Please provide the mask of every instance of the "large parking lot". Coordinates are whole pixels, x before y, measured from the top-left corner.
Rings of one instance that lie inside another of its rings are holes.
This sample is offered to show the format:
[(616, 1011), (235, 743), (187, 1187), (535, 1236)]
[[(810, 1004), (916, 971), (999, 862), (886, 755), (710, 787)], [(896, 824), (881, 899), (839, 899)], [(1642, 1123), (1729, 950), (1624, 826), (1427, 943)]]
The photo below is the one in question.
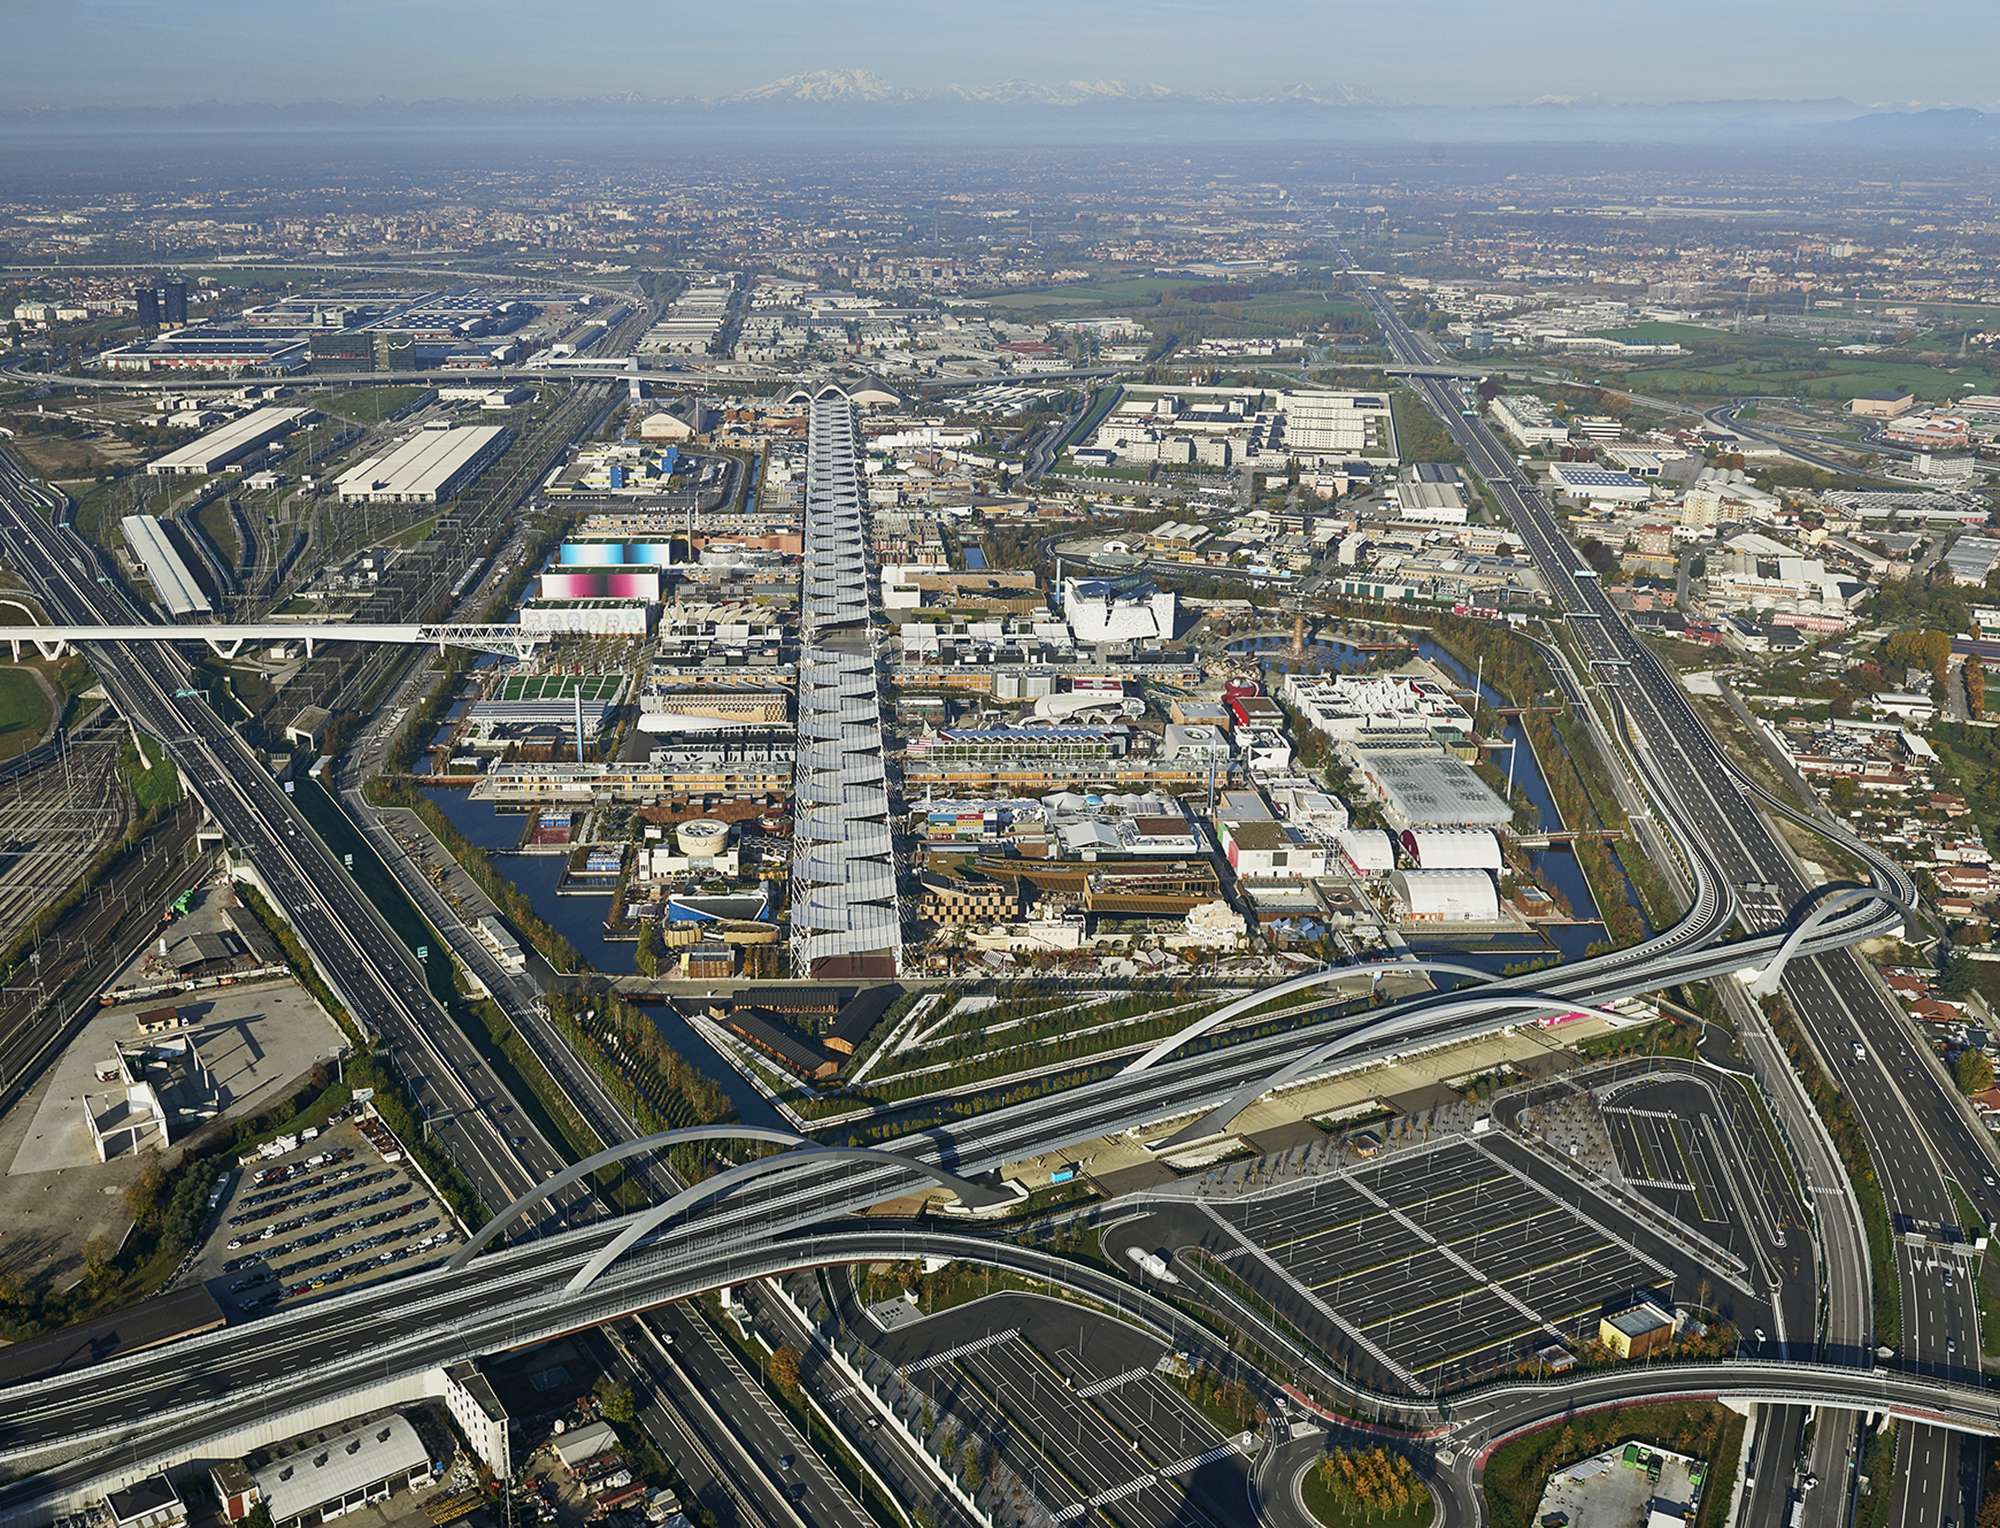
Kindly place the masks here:
[(1230, 1528), (1248, 1518), (1247, 1462), (1242, 1452), (1157, 1367), (1162, 1355), (1158, 1343), (1093, 1315), (1039, 1297), (1005, 1294), (900, 1327), (883, 1339), (883, 1352), (898, 1355), (900, 1382), (950, 1415), (976, 1420), (1054, 1524), (1124, 1524), (1132, 1528)]
[(1304, 1331), (1331, 1329), (1338, 1347), (1354, 1351), (1410, 1388), (1424, 1389), (1523, 1361), (1554, 1340), (1592, 1337), (1605, 1306), (1626, 1304), (1637, 1291), (1668, 1286), (1670, 1272), (1606, 1225), (1563, 1200), (1495, 1154), (1462, 1139), (1314, 1180), (1285, 1192), (1202, 1206), (1225, 1234), (1208, 1247), (1239, 1279), (1269, 1289), (1275, 1272), (1292, 1290), (1282, 1308)]
[(395, 1142), (371, 1116), (341, 1120), (284, 1155), (244, 1167), (238, 1175), (205, 1251), (202, 1270), (219, 1300), (237, 1311), (259, 1311), (441, 1260), (460, 1242), (449, 1212), (400, 1160)]

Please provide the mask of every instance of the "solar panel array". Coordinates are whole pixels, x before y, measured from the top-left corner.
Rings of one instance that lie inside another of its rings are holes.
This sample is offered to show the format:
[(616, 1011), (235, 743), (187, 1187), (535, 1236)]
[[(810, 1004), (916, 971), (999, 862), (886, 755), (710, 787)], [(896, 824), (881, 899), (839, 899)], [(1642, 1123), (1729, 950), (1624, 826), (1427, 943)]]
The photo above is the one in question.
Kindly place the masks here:
[(901, 942), (866, 547), (858, 428), (852, 404), (832, 387), (810, 404), (803, 559), (799, 712), (793, 835), (791, 935), (794, 970), (807, 975), (820, 960), (886, 955), (893, 970), (900, 968)]

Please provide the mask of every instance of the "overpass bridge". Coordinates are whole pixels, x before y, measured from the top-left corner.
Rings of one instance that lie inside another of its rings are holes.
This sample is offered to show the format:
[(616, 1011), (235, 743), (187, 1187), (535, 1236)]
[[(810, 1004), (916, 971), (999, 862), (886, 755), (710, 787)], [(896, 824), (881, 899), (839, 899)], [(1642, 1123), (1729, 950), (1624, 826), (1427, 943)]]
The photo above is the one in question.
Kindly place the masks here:
[(1491, 373), (1489, 369), (1478, 369), (1445, 364), (1398, 364), (1384, 368), (1387, 375), (1394, 378), (1426, 379), (1430, 378), (1477, 382), (1485, 380)]
[[(775, 1160), (755, 1181), (636, 1242), (626, 1235), (639, 1217), (617, 1217), (491, 1253), (461, 1269), (433, 1269), (244, 1324), (104, 1360), (63, 1335), (0, 1355), (0, 1372), (20, 1381), (0, 1390), (0, 1471), (37, 1472), (0, 1490), (0, 1524), (40, 1522), (130, 1460), (164, 1458), (301, 1405), (408, 1379), (460, 1358), (517, 1347), (766, 1273), (841, 1261), (944, 1254), (994, 1262), (1009, 1244), (929, 1229), (871, 1230), (860, 1243), (839, 1217), (931, 1189), (939, 1174), (871, 1161)], [(883, 1146), (935, 1158), (955, 1175), (975, 1175), (1024, 1156), (1167, 1120), (1226, 1121), (1250, 1097), (1320, 1072), (1356, 1068), (1518, 1024), (1549, 1005), (1601, 1002), (1764, 964), (1791, 936), (1777, 929), (1720, 946), (1711, 942), (1734, 907), (1711, 887), (1706, 909), (1645, 944), (1545, 972), (1329, 1018), (1211, 1051), (1161, 1057), (1139, 1074), (1114, 1074)], [(1902, 920), (1893, 898), (1843, 899), (1802, 930), (1795, 953), (1841, 948)], [(1936, 1406), (1939, 1386), (1926, 1378), (1920, 1400), (1892, 1375), (1861, 1388), (1854, 1370), (1839, 1370), (1839, 1386), (1810, 1374), (1798, 1382), (1829, 1391), (1827, 1404)], [(1403, 1419), (1425, 1416), (1422, 1398), (1359, 1397), (1357, 1403)], [(1947, 1414), (1944, 1426), (1986, 1427), (1987, 1414), (1966, 1408)], [(1109, 1274), (1126, 1310), (1138, 1295)]]
[[(0, 1425), (0, 1464), (21, 1476), (0, 1489), (0, 1528), (30, 1528), (93, 1505), (97, 1496), (158, 1470), (230, 1457), (327, 1420), (409, 1398), (430, 1375), (460, 1360), (524, 1347), (737, 1283), (838, 1264), (944, 1258), (1019, 1272), (1089, 1297), (1113, 1316), (1222, 1374), (1243, 1372), (1224, 1340), (1177, 1306), (1111, 1271), (1004, 1239), (943, 1230), (849, 1224), (802, 1236), (745, 1239), (678, 1267), (659, 1263), (595, 1285), (580, 1300), (556, 1296), (534, 1273), (538, 1243), (516, 1250), (512, 1259), (531, 1272), (504, 1303), (478, 1304), (432, 1295), (397, 1306), (384, 1293), (414, 1294), (407, 1279), (264, 1320), (251, 1329), (226, 1328), (173, 1346), (181, 1393), (161, 1406), (133, 1379), (159, 1367), (158, 1353), (142, 1353), (98, 1367), (89, 1393), (79, 1395), (59, 1376), (6, 1392), (10, 1421)], [(1830, 1407), (1933, 1425), (1979, 1436), (2000, 1436), (2000, 1393), (1950, 1376), (1802, 1361), (1714, 1360), (1682, 1364), (1626, 1365), (1561, 1381), (1504, 1381), (1446, 1398), (1391, 1396), (1329, 1374), (1339, 1410), (1481, 1458), (1500, 1440), (1572, 1415), (1640, 1399), (1688, 1398)], [(44, 1412), (38, 1391), (70, 1389), (67, 1429), (57, 1447), (21, 1445), (16, 1417)], [(241, 1338), (262, 1327), (288, 1328), (283, 1357), (245, 1355)], [(299, 1318), (339, 1311), (338, 1324)]]
[[(253, 1374), (301, 1351), (332, 1358), (352, 1316), (363, 1314), (356, 1336), (375, 1362), (383, 1362), (398, 1331), (413, 1342), (514, 1311), (529, 1325), (624, 1297), (621, 1292), (720, 1262), (719, 1283), (744, 1279), (766, 1245), (871, 1206), (933, 1190), (941, 1177), (913, 1163), (804, 1159), (786, 1153), (751, 1183), (666, 1227), (572, 1291), (564, 1288), (640, 1217), (622, 1216), (488, 1254), (462, 1268), (427, 1271), (234, 1328), (97, 1364), (89, 1351), (62, 1353), (45, 1374), (0, 1392), (0, 1464), (119, 1421), (113, 1393), (129, 1397), (128, 1427), (168, 1414), (219, 1346)], [(1717, 947), (1701, 940), (1655, 948), (1635, 967), (1624, 950), (1566, 967), (1353, 1012), (1213, 1050), (1180, 1050), (1210, 1026), (1192, 1025), (1146, 1058), (1148, 1064), (881, 1145), (889, 1150), (932, 1159), (964, 1178), (1024, 1157), (1163, 1121), (1225, 1119), (1251, 1097), (1319, 1073), (1354, 1068), (1532, 1021), (1538, 1012), (1619, 998), (1763, 965), (1790, 937), (1775, 931)], [(1794, 952), (1818, 953), (1844, 947), (1902, 921), (1893, 899), (1842, 900), (1808, 930)], [(19, 1375), (27, 1352), (17, 1347), (0, 1356), (0, 1375)], [(1336, 968), (1301, 988), (1341, 975), (1371, 981), (1369, 968)]]
[(321, 642), (343, 642), (365, 644), (458, 647), (523, 659), (551, 639), (552, 634), (511, 624), (284, 622), (252, 623), (163, 623), (108, 625), (45, 625), (0, 627), (0, 639), (7, 642), (14, 660), (19, 661), (24, 646), (30, 646), (45, 659), (59, 658), (77, 646), (100, 643), (201, 643), (224, 659), (234, 659), (245, 646), (303, 643), (309, 658)]

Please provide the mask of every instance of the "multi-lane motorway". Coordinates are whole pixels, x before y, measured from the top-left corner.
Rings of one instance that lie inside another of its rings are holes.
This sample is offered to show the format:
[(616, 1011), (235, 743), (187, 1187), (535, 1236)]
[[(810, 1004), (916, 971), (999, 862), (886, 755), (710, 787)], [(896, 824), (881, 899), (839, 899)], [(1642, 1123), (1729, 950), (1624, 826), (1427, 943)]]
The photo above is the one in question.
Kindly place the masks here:
[[(555, 1154), (534, 1136), (494, 1122), (512, 1103), (430, 997), (416, 968), (238, 737), (197, 698), (180, 694), (186, 673), (167, 649), (111, 644), (99, 655), (121, 709), (167, 739), (185, 773), (287, 912), (323, 970), (360, 1017), (394, 1046), (469, 1176), (498, 1203), (557, 1169)], [(1777, 939), (1765, 934), (1724, 948), (1713, 941), (1739, 910), (1760, 931), (1780, 922), (1807, 886), (1691, 709), (1568, 550), (1552, 514), (1442, 379), (1417, 384), (1518, 519), (1593, 671), (1621, 675), (1626, 721), (1659, 790), (1670, 799), (1697, 892), (1692, 915), (1663, 940), (1532, 979), (1534, 990), (1591, 1002), (1719, 975), (1769, 957)], [(363, 1313), (367, 1291), (231, 1331), (221, 1343), (175, 1348), (0, 1395), (0, 1451), (20, 1454), (49, 1443), (166, 1424), (213, 1427), (234, 1405), (253, 1405), (298, 1351), (322, 1357), (326, 1383), (357, 1382), (344, 1333), (368, 1332), (364, 1367), (376, 1369), (435, 1350), (472, 1351), (523, 1322), (587, 1321), (598, 1300), (550, 1311), (548, 1296), (608, 1233), (579, 1230), (475, 1264), (453, 1282), (399, 1281)], [(1163, 1063), (1142, 1080), (1112, 1079), (934, 1131), (900, 1146), (972, 1170), (1113, 1130), (1198, 1112), (1272, 1074), (1312, 1042), (1346, 1031), (1363, 1038), (1330, 1067), (1358, 1065), (1408, 1044), (1515, 1022), (1520, 1013), (1436, 1012), (1430, 1032), (1409, 1020), (1423, 1001)], [(1878, 1161), (1898, 1165), (1897, 1208), (1935, 1223), (1950, 1215), (1939, 1167), (1948, 1160), (1968, 1192), (1991, 1207), (1982, 1144), (1943, 1087), (1943, 1079), (1854, 960), (1833, 954), (1794, 966), (1786, 988), (1808, 1023), (1830, 1043), (1846, 1019), (1867, 1034), (1850, 1086), (1880, 1104)], [(686, 1222), (678, 1236), (645, 1252), (603, 1290), (603, 1305), (622, 1308), (718, 1270), (748, 1274), (767, 1260), (773, 1235), (912, 1189), (913, 1177), (898, 1168), (799, 1167)], [(39, 572), (52, 616), (108, 624), (134, 618), (81, 542), (44, 517), (58, 502), (0, 457), (0, 528), (22, 565)], [(1944, 1505), (1953, 1473), (1944, 1436), (1913, 1427), (1911, 1502)], [(1948, 1311), (1939, 1326), (1911, 1322), (1910, 1360), (1951, 1369), (1965, 1312)], [(1855, 907), (1810, 946), (1829, 953), (1898, 921), (1881, 908)], [(470, 1307), (489, 1314), (479, 1335), (453, 1315)], [(1924, 1268), (1908, 1256), (1900, 1269), (1912, 1281)]]
[[(1761, 924), (1805, 895), (1811, 884), (1795, 858), (1744, 790), (1722, 749), (1664, 665), (1637, 637), (1566, 537), (1555, 512), (1457, 389), (1441, 378), (1415, 378), (1413, 383), (1515, 521), (1578, 648), (1599, 678), (1614, 681), (1629, 728), (1668, 791), (1688, 815), (1683, 826), (1703, 841), (1744, 897), (1746, 916)], [(1793, 965), (1783, 991), (1857, 1108), (1891, 1212), (1908, 1225), (1934, 1231), (1959, 1220), (1949, 1185), (1954, 1181), (1990, 1222), (2000, 1210), (1991, 1143), (1967, 1114), (1935, 1060), (1862, 959), (1844, 950)], [(1962, 1278), (1947, 1289), (1942, 1264), (1927, 1246), (1896, 1239), (1894, 1269), (1873, 1272), (1897, 1283), (1904, 1320), (1902, 1363), (1912, 1369), (1939, 1374), (1976, 1370), (1979, 1339), (1976, 1310)], [(1967, 1489), (1953, 1438), (1917, 1426), (1901, 1430), (1896, 1521), (1937, 1522), (1962, 1516)], [(1417, 365), (1431, 356), (1378, 293), (1363, 287), (1399, 360)]]
[[(436, 1003), (414, 958), (300, 815), (260, 760), (189, 685), (187, 670), (172, 650), (157, 643), (95, 643), (92, 655), (122, 713), (164, 740), (191, 788), (222, 826), (234, 853), (248, 860), (323, 974), (360, 1024), (380, 1038), (431, 1122), (432, 1136), (488, 1203), (501, 1204), (559, 1172), (567, 1162), (537, 1130), (459, 1026)], [(114, 583), (100, 573), (95, 552), (59, 524), (60, 498), (31, 480), (11, 458), (0, 453), (0, 530), (13, 565), (32, 577), (51, 616), (80, 624), (122, 624), (140, 619)], [(539, 1011), (525, 1024), (574, 1101), (608, 1107), (594, 1078), (574, 1060)], [(691, 1317), (670, 1316), (687, 1362), (720, 1395), (744, 1384), (725, 1352), (698, 1339)], [(544, 1215), (544, 1229), (591, 1205), (580, 1189), (559, 1197)], [(824, 1521), (847, 1521), (853, 1515), (829, 1509)]]

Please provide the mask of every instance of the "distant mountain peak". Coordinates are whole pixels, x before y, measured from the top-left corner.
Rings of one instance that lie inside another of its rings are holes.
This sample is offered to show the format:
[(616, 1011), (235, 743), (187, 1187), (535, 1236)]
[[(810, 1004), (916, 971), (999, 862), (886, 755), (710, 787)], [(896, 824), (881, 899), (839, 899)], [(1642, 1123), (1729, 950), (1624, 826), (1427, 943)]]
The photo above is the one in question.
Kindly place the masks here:
[(817, 70), (798, 73), (721, 98), (717, 104), (797, 103), (814, 104), (885, 104), (905, 102), (914, 98), (910, 92), (890, 84), (864, 67), (846, 70)]
[(1341, 107), (1368, 103), (1348, 86), (1321, 87), (1298, 83), (1268, 91), (1239, 94), (1223, 92), (1188, 93), (1158, 82), (1139, 84), (1107, 78), (1036, 82), (1008, 79), (985, 84), (951, 83), (916, 91), (892, 84), (864, 68), (801, 72), (708, 101), (709, 105), (887, 105), (960, 104), (977, 106), (1067, 108), (1104, 105), (1175, 104), (1224, 108), (1283, 105)]

